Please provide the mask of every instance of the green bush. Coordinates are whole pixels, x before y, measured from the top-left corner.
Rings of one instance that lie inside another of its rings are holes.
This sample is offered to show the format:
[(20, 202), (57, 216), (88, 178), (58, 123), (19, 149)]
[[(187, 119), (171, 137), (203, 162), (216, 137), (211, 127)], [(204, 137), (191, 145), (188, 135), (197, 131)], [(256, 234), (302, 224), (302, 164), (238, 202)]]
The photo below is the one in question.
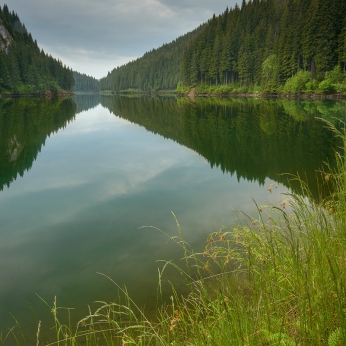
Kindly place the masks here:
[(327, 94), (331, 94), (336, 92), (336, 87), (334, 83), (329, 79), (324, 79), (319, 85), (319, 89), (323, 92), (321, 93)]
[(317, 90), (319, 86), (319, 84), (317, 80), (313, 79), (312, 80), (306, 83), (305, 87), (305, 91), (308, 92), (313, 92)]
[(329, 80), (333, 84), (346, 82), (346, 76), (344, 72), (343, 73), (339, 65), (338, 65), (334, 67), (334, 69), (325, 73), (325, 80)]
[(19, 86), (18, 89), (17, 88), (19, 94), (31, 94), (35, 93), (35, 87), (32, 85), (27, 85), (29, 84), (25, 85), (23, 84)]
[(263, 62), (262, 67), (261, 79), (262, 91), (267, 92), (272, 92), (276, 91), (277, 87), (277, 81), (278, 69), (277, 56), (276, 54), (272, 54)]
[(191, 88), (190, 86), (184, 86), (182, 82), (180, 82), (182, 81), (178, 82), (176, 90), (177, 93), (188, 93)]
[(217, 94), (218, 93), (228, 93), (232, 92), (233, 88), (232, 86), (228, 85), (222, 85), (220, 86), (216, 89)]
[(337, 92), (340, 93), (345, 93), (346, 91), (346, 82), (342, 83), (336, 83), (335, 86)]
[(312, 80), (310, 72), (306, 71), (299, 71), (297, 74), (287, 80), (283, 88), (283, 92), (288, 93), (298, 93), (306, 91), (306, 84)]
[(320, 89), (322, 93), (329, 94), (339, 92), (337, 93), (345, 92), (346, 90), (346, 75), (341, 69), (339, 65), (337, 65), (334, 69), (325, 73), (325, 75), (324, 79), (319, 85), (319, 89)]

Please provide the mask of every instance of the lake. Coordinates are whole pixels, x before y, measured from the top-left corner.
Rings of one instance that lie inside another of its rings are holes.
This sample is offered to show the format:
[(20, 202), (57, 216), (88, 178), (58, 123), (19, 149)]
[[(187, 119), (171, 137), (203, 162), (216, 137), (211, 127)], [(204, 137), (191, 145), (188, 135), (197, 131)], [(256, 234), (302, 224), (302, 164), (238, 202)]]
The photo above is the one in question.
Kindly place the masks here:
[[(81, 95), (65, 100), (47, 100), (36, 98), (0, 99), (0, 273), (0, 329), (4, 331), (15, 323), (10, 313), (16, 317), (25, 330), (37, 331), (36, 317), (47, 327), (53, 326), (49, 308), (39, 299), (38, 295), (52, 305), (55, 295), (59, 306), (76, 308), (74, 320), (87, 313), (87, 305), (99, 300), (115, 301), (119, 292), (112, 282), (98, 273), (106, 274), (121, 286), (126, 286), (132, 298), (150, 314), (155, 310), (157, 299), (158, 269), (163, 267), (161, 260), (173, 260), (180, 265), (183, 251), (159, 230), (171, 236), (179, 235), (173, 212), (181, 227), (186, 241), (197, 251), (203, 251), (208, 234), (217, 230), (223, 225), (233, 225), (239, 223), (235, 209), (257, 216), (254, 200), (260, 204), (269, 201), (280, 203), (285, 197), (282, 193), (292, 190), (302, 194), (301, 185), (291, 178), (297, 174), (308, 185), (315, 200), (332, 192), (327, 188), (319, 189), (319, 171), (327, 161), (332, 168), (335, 164), (334, 153), (340, 144), (324, 120), (339, 126), (338, 120), (345, 120), (346, 110), (345, 102), (323, 101), (303, 101), (272, 99), (197, 99), (193, 101), (171, 97), (119, 97), (92, 95)], [(173, 282), (181, 293), (186, 292), (186, 284), (174, 269), (168, 269), (163, 277), (164, 297), (170, 296), (169, 280)]]

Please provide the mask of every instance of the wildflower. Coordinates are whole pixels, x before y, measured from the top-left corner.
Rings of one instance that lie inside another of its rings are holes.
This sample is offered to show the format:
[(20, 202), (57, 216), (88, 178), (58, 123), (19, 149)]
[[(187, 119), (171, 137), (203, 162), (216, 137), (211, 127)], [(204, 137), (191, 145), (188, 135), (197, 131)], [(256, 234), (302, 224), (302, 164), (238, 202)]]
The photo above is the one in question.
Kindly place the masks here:
[(209, 271), (210, 269), (209, 262), (206, 262), (206, 263), (203, 268), (204, 270)]
[(216, 235), (219, 239), (221, 241), (225, 241), (225, 235), (221, 233), (223, 232), (220, 231), (216, 233)]
[(172, 331), (175, 326), (176, 323), (180, 321), (180, 317), (179, 319), (180, 314), (178, 310), (176, 310), (175, 313), (175, 317), (171, 320), (170, 327), (170, 331)]
[(211, 235), (210, 237), (207, 241), (207, 243), (213, 243), (214, 241), (213, 237)]

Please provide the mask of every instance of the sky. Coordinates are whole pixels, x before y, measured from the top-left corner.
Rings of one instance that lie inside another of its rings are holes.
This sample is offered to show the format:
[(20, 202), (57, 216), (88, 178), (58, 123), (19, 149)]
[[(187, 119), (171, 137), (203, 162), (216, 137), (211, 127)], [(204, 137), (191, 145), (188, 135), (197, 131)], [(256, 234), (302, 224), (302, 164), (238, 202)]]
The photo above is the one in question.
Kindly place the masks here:
[(1, 8), (6, 3), (10, 10), (18, 14), (21, 21), (36, 40), (40, 48), (54, 57), (61, 59), (64, 64), (79, 72), (99, 78), (106, 76), (109, 71), (141, 56), (147, 51), (161, 46), (194, 29), (212, 17), (214, 13), (218, 15), (225, 11), (226, 7), (232, 8), (241, 0), (97, 0), (61, 0), (57, 1), (47, 0), (0, 0)]

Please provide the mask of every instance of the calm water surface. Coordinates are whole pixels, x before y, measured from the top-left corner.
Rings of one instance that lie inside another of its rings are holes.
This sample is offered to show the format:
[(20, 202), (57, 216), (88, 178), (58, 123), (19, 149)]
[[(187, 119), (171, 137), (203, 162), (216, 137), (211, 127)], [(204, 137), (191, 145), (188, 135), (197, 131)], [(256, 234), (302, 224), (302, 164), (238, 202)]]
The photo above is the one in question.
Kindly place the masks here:
[[(256, 215), (252, 197), (260, 204), (267, 200), (279, 201), (289, 185), (287, 177), (279, 174), (288, 173), (301, 175), (317, 197), (316, 172), (327, 159), (333, 166), (333, 152), (338, 143), (318, 116), (335, 122), (335, 117), (344, 120), (346, 104), (330, 102), (304, 102), (277, 100), (220, 99), (191, 101), (172, 98), (78, 96), (71, 100), (0, 99), (0, 304), (0, 329), (4, 330), (14, 323), (9, 313), (13, 314), (25, 328), (36, 328), (35, 319), (28, 305), (32, 307), (38, 318), (49, 324), (49, 310), (35, 294), (39, 295), (51, 304), (56, 295), (59, 306), (77, 307), (76, 319), (85, 313), (87, 305), (97, 300), (113, 301), (117, 296), (117, 290), (111, 282), (96, 272), (104, 273), (121, 285), (126, 285), (131, 295), (139, 305), (147, 305), (149, 311), (155, 308), (158, 276), (158, 268), (162, 267), (161, 259), (180, 262), (182, 251), (157, 230), (141, 226), (156, 226), (171, 235), (177, 235), (177, 229), (172, 212), (177, 216), (187, 241), (196, 249), (203, 249), (207, 235), (222, 226), (238, 223), (234, 210), (241, 210)], [(182, 292), (187, 287), (173, 270), (164, 279), (174, 281)], [(279, 186), (271, 195), (266, 188), (278, 182)], [(291, 188), (299, 193), (299, 186), (293, 182)]]

